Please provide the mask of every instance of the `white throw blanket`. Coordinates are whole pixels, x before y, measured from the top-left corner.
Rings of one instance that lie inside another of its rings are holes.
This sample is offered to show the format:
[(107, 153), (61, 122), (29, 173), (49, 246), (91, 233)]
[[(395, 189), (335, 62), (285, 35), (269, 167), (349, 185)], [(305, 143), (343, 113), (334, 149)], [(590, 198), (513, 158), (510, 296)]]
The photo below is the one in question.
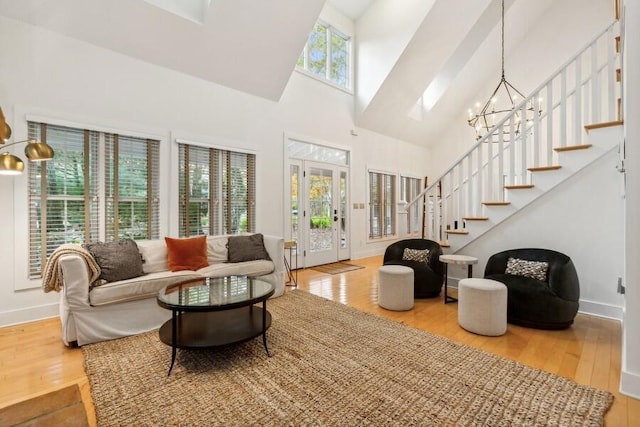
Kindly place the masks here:
[(42, 287), (45, 293), (54, 290), (58, 292), (61, 290), (63, 284), (62, 269), (59, 263), (60, 256), (70, 254), (75, 254), (84, 259), (90, 272), (89, 284), (93, 283), (99, 278), (101, 271), (99, 266), (91, 254), (86, 250), (78, 245), (70, 244), (63, 244), (54, 250), (47, 262), (43, 271), (42, 280)]

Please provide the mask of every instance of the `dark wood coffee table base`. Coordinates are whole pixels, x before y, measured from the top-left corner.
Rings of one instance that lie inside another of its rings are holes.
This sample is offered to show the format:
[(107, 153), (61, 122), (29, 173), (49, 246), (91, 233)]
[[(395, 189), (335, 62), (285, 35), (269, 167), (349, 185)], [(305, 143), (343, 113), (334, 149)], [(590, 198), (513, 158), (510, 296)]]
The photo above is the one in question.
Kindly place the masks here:
[(163, 324), (159, 331), (160, 341), (172, 347), (172, 359), (168, 374), (170, 374), (175, 361), (177, 348), (206, 348), (217, 347), (247, 341), (261, 335), (263, 336), (263, 342), (267, 355), (269, 355), (266, 339), (266, 330), (271, 326), (271, 315), (266, 309), (255, 306), (247, 306), (229, 310), (206, 312), (184, 312), (180, 314), (172, 309), (172, 318)]

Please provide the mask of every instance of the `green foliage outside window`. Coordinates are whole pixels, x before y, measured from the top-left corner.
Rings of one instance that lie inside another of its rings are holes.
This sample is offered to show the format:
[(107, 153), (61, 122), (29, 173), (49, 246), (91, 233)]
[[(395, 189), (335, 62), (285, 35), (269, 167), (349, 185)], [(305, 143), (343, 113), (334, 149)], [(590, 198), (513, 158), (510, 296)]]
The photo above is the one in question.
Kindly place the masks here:
[(349, 77), (350, 73), (350, 38), (342, 34), (329, 25), (318, 21), (314, 26), (310, 34), (306, 45), (297, 62), (297, 66), (304, 69), (321, 78), (332, 82), (338, 85), (346, 88), (350, 87)]
[(316, 228), (321, 228), (326, 229), (331, 227), (332, 223), (332, 218), (328, 217), (319, 217), (317, 218), (311, 218), (311, 228), (318, 229)]

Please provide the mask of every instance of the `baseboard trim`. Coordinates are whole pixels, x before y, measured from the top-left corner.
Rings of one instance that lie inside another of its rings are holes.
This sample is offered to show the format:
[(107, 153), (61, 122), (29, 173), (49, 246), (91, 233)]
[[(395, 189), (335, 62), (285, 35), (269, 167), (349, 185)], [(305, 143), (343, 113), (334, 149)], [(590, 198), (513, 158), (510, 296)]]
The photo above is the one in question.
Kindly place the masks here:
[(4, 327), (41, 320), (49, 318), (58, 317), (59, 315), (59, 302), (15, 310), (0, 312), (0, 327)]
[[(587, 300), (579, 300), (579, 313), (587, 315), (610, 319), (613, 320), (622, 321), (623, 311), (623, 307), (600, 303)], [(458, 289), (458, 282), (463, 278), (449, 277), (448, 280), (448, 287), (454, 289)]]
[(620, 393), (635, 399), (640, 399), (640, 375), (632, 373), (623, 369), (621, 370), (620, 389)]
[(600, 303), (592, 301), (586, 300), (579, 300), (579, 313), (600, 317), (615, 320), (622, 321), (623, 317), (623, 307)]

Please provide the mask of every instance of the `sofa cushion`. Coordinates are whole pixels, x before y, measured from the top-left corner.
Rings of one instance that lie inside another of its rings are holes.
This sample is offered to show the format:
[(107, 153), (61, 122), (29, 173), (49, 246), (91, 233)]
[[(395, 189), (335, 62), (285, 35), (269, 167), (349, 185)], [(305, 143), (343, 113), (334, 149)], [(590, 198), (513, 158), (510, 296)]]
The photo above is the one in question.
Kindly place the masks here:
[(93, 257), (102, 270), (99, 278), (107, 282), (115, 282), (140, 276), (144, 274), (141, 256), (135, 241), (131, 239), (124, 239), (105, 243), (101, 242), (88, 243), (82, 245)]
[(169, 269), (173, 272), (185, 270), (190, 270), (195, 271), (208, 265), (207, 256), (207, 251), (206, 236), (199, 236), (197, 237), (177, 239), (165, 237), (165, 241), (168, 251), (168, 257)]
[(234, 275), (261, 276), (273, 272), (275, 267), (273, 261), (261, 260), (255, 260), (239, 263), (215, 263), (199, 270), (198, 273), (207, 276), (214, 277), (218, 277)]
[(234, 236), (230, 236), (228, 240), (228, 261), (232, 263), (257, 260), (270, 260), (269, 255), (265, 248), (262, 234), (260, 233), (250, 235)]
[(201, 277), (201, 275), (192, 271), (187, 271), (171, 272), (168, 271), (164, 272), (147, 274), (143, 276), (106, 284), (92, 289), (89, 294), (89, 301), (92, 306), (98, 306), (153, 297), (157, 295), (158, 291), (169, 285), (195, 278)]
[(209, 264), (227, 262), (228, 258), (227, 252), (228, 236), (219, 235), (221, 236), (208, 236), (206, 240), (207, 242), (207, 258)]
[(142, 256), (143, 262), (143, 270), (145, 274), (161, 272), (169, 270), (168, 259), (168, 251), (164, 240), (145, 240), (137, 242), (139, 250)]

